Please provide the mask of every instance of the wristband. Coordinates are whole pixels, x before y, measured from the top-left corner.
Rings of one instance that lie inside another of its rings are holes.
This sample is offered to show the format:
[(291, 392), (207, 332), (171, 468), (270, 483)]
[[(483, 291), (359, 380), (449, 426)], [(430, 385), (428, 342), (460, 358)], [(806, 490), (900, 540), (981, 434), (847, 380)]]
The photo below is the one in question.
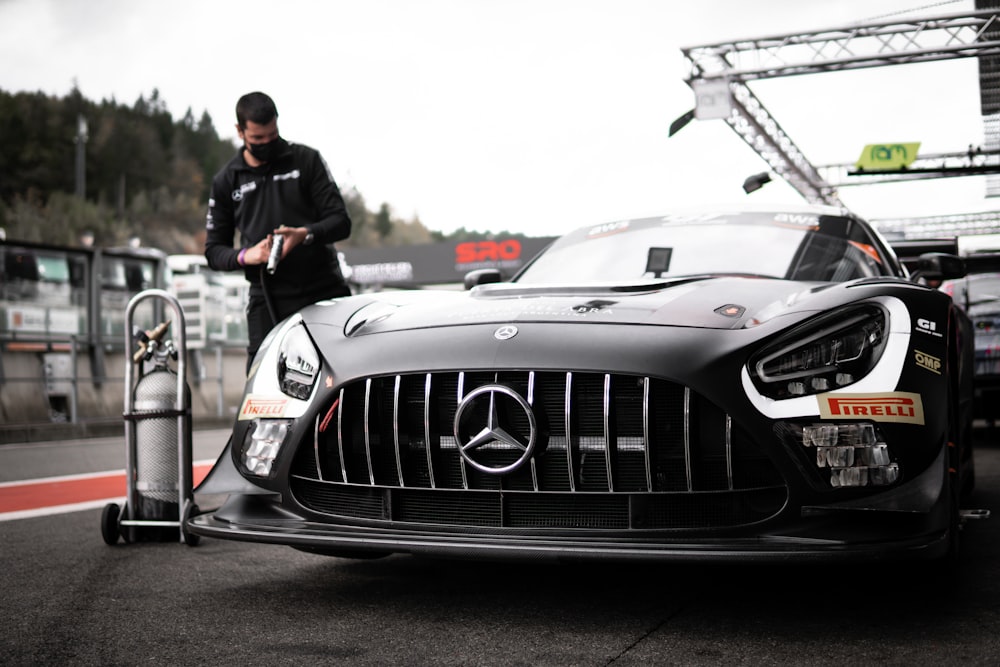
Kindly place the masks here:
[(237, 259), (239, 266), (245, 266), (245, 255), (248, 249), (244, 248), (240, 250)]

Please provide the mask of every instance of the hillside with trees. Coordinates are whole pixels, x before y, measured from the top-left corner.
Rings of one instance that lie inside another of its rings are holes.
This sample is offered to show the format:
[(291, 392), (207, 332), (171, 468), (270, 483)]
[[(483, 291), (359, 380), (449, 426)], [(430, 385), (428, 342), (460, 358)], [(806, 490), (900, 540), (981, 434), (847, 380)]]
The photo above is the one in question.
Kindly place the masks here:
[[(143, 246), (159, 248), (168, 253), (202, 253), (204, 240), (204, 217), (212, 176), (238, 149), (232, 141), (220, 138), (207, 111), (197, 116), (190, 108), (180, 119), (174, 119), (156, 89), (128, 106), (113, 100), (87, 101), (76, 88), (63, 98), (37, 93), (0, 91), (0, 224), (8, 239), (64, 245), (80, 245), (86, 235), (98, 247), (123, 246), (135, 238)], [(353, 224), (352, 237), (343, 245), (364, 247), (405, 245), (447, 240), (485, 239), (493, 234), (462, 229), (448, 235), (429, 230), (419, 219), (399, 219), (386, 202), (371, 209), (357, 188), (345, 188), (343, 192)], [(84, 178), (77, 179), (77, 142), (85, 135)]]

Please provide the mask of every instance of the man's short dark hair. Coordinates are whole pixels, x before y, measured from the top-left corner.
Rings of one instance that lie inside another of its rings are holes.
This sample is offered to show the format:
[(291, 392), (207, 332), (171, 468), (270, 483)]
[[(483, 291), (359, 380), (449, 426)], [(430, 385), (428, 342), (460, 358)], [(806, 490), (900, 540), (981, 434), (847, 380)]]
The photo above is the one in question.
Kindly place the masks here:
[(245, 129), (248, 120), (260, 125), (266, 125), (276, 118), (278, 114), (273, 100), (263, 92), (251, 92), (241, 97), (238, 101), (236, 107), (236, 114), (239, 127)]

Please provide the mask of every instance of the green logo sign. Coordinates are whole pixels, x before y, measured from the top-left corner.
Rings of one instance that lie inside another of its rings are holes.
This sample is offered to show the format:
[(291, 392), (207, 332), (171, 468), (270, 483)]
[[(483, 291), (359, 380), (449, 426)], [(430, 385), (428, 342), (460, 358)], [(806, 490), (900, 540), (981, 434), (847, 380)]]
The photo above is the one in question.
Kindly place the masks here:
[(913, 163), (917, 158), (920, 142), (911, 143), (877, 144), (866, 145), (855, 165), (857, 169), (868, 171), (892, 171), (904, 169)]

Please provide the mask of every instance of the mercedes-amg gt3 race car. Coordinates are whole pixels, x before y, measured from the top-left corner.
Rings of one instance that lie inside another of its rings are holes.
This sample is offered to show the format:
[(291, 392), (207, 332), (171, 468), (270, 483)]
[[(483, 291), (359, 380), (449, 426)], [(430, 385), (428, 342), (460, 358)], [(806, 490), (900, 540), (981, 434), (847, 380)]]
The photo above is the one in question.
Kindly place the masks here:
[[(367, 557), (398, 553), (474, 558), (752, 559), (937, 558), (955, 552), (960, 495), (973, 483), (971, 447), (971, 335), (968, 319), (948, 295), (918, 283), (869, 224), (840, 209), (812, 207), (790, 211), (705, 213), (619, 221), (573, 231), (553, 243), (509, 283), (487, 269), (471, 277), (468, 291), (397, 291), (355, 296), (312, 305), (274, 328), (253, 363), (230, 442), (199, 492), (230, 494), (220, 509), (189, 519), (187, 529), (200, 536), (280, 544), (331, 555)], [(935, 281), (962, 275), (961, 260), (939, 254), (922, 257), (919, 272)]]

